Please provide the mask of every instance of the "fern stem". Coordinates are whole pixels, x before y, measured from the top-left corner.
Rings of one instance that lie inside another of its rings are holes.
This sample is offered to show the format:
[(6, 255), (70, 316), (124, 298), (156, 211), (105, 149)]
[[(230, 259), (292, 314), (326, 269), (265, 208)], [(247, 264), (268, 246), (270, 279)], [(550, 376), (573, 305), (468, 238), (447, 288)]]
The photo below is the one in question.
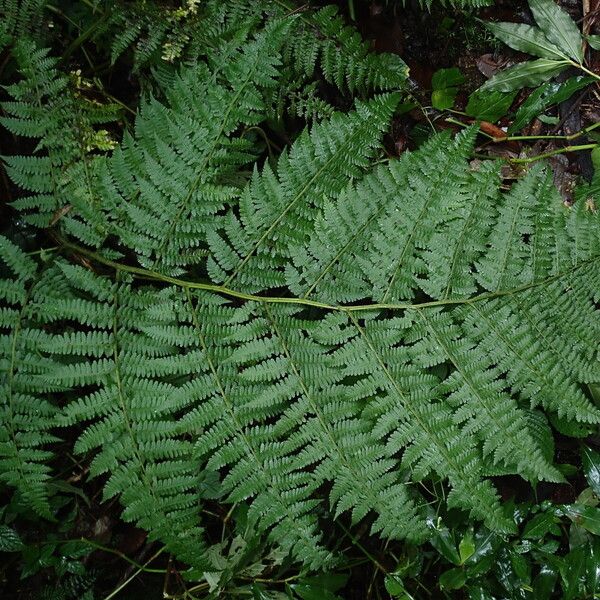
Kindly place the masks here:
[(336, 519), (336, 522), (344, 532), (350, 539), (353, 545), (360, 549), (366, 557), (383, 573), (386, 575), (388, 574), (388, 570), (364, 547), (352, 533), (349, 529), (344, 526), (342, 522), (338, 519)]
[(147, 565), (166, 549), (166, 546), (161, 547), (159, 551), (148, 561), (143, 565), (139, 563), (122, 552), (118, 550), (103, 545), (93, 540), (82, 537), (80, 538), (67, 539), (58, 541), (52, 540), (43, 541), (38, 544), (41, 546), (51, 544), (72, 544), (76, 542), (88, 545), (97, 550), (112, 554), (127, 562), (140, 571), (148, 573), (164, 574), (167, 573), (167, 569), (161, 569), (147, 568)]
[[(514, 141), (526, 141), (549, 140), (561, 140), (570, 141), (579, 138), (600, 127), (600, 122), (599, 122), (582, 129), (572, 134), (564, 135), (524, 135), (495, 137), (490, 135), (483, 131), (479, 131), (479, 134), (489, 138), (493, 143), (500, 143)], [(450, 117), (445, 119), (446, 122), (463, 127), (468, 127), (468, 125), (459, 120)], [(463, 114), (456, 111), (449, 111), (454, 113)]]
[[(158, 550), (144, 565), (140, 565), (135, 572), (122, 583), (118, 586), (108, 595), (103, 600), (110, 600), (113, 598), (122, 590), (134, 579), (143, 571), (148, 572), (146, 568), (148, 564), (149, 564), (159, 556), (163, 552), (165, 548), (163, 547)], [(164, 570), (159, 571), (164, 573)]]
[(159, 281), (188, 289), (198, 289), (242, 300), (273, 304), (290, 304), (307, 306), (332, 311), (340, 311), (348, 313), (372, 311), (377, 310), (418, 310), (436, 307), (460, 305), (468, 305), (473, 303), (516, 294), (536, 287), (543, 286), (575, 272), (581, 268), (600, 259), (600, 254), (582, 262), (565, 271), (544, 279), (508, 289), (486, 292), (466, 298), (445, 299), (418, 303), (376, 303), (356, 305), (338, 305), (295, 297), (260, 296), (241, 292), (224, 286), (180, 279), (141, 268), (123, 264), (106, 258), (95, 252), (60, 238), (56, 238), (62, 243), (62, 247), (120, 272), (126, 272), (145, 280), (154, 281)]
[(598, 144), (586, 144), (574, 146), (568, 146), (530, 157), (513, 159), (509, 158), (507, 160), (513, 163), (518, 164), (530, 163), (560, 154), (592, 149), (598, 147)]

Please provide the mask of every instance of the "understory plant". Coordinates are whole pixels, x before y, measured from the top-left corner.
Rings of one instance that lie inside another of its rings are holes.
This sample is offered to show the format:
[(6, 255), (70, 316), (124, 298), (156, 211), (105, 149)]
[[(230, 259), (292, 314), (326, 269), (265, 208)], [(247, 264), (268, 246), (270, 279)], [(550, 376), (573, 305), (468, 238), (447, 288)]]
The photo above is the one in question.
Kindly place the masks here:
[[(99, 82), (68, 71), (21, 18), (28, 2), (3, 2), (8, 77), (0, 124), (13, 141), (27, 139), (26, 152), (5, 153), (3, 162), (16, 197), (10, 204), (11, 225), (0, 238), (0, 479), (5, 503), (0, 548), (18, 559), (26, 575), (53, 568), (59, 579), (44, 592), (57, 597), (95, 597), (90, 552), (112, 550), (79, 534), (85, 505), (119, 506), (120, 519), (146, 536), (155, 560), (169, 560), (158, 570), (134, 560), (135, 571), (164, 574), (163, 597), (336, 598), (352, 576), (355, 549), (382, 575), (386, 593), (396, 598), (420, 597), (417, 583), (429, 567), (436, 569), (439, 594), (461, 589), (472, 598), (593, 597), (597, 590), (600, 459), (592, 446), (599, 421), (600, 235), (596, 185), (579, 185), (573, 203), (562, 200), (548, 164), (534, 164), (507, 186), (499, 160), (473, 160), (479, 127), (432, 134), (425, 143), (394, 158), (386, 149), (385, 137), (410, 96), (407, 66), (394, 54), (375, 55), (333, 8), (301, 11), (284, 3), (190, 2), (170, 11), (158, 34), (159, 6), (86, 4), (81, 10), (90, 25), (66, 49), (67, 57), (91, 38), (110, 63), (122, 60), (146, 83), (134, 115)], [(571, 500), (537, 503), (507, 496), (507, 481), (519, 490), (562, 489), (574, 476), (587, 477), (584, 491)], [(391, 548), (386, 560), (371, 555), (361, 536)], [(51, 533), (46, 540), (27, 540), (25, 521)], [(117, 46), (103, 43), (117, 23), (124, 28)], [(578, 448), (574, 459), (559, 452), (566, 439)], [(347, 101), (335, 105), (331, 88)]]

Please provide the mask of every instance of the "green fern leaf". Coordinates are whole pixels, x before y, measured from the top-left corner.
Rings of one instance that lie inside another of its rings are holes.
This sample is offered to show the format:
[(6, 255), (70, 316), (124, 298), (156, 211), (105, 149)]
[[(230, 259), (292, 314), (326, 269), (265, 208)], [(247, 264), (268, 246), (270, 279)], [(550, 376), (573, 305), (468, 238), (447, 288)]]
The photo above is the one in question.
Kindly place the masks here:
[(6, 303), (0, 314), (0, 480), (18, 490), (25, 503), (40, 515), (49, 518), (53, 517), (48, 498), (48, 482), (51, 474), (48, 463), (53, 454), (47, 449), (49, 444), (58, 440), (51, 432), (55, 423), (56, 407), (47, 399), (47, 392), (53, 391), (52, 387), (44, 386), (39, 379), (42, 373), (53, 370), (52, 360), (37, 357), (35, 331), (32, 324), (33, 316), (31, 306), (37, 296), (43, 292), (35, 262), (4, 237), (0, 237), (0, 255), (13, 274), (12, 278), (3, 279), (0, 288), (0, 299)]
[(284, 273), (277, 270), (291, 245), (303, 241), (309, 234), (312, 221), (323, 205), (325, 199), (339, 193), (349, 178), (358, 177), (367, 166), (387, 125), (399, 98), (395, 93), (377, 98), (369, 103), (358, 103), (356, 111), (347, 115), (336, 114), (330, 121), (314, 126), (310, 132), (306, 131), (300, 136), (290, 151), (283, 153), (278, 162), (276, 172), (267, 164), (260, 175), (257, 170), (240, 198), (239, 218), (232, 212), (220, 222), (222, 232), (209, 234), (212, 255), (207, 266), (213, 280), (248, 291), (277, 287), (285, 284)]

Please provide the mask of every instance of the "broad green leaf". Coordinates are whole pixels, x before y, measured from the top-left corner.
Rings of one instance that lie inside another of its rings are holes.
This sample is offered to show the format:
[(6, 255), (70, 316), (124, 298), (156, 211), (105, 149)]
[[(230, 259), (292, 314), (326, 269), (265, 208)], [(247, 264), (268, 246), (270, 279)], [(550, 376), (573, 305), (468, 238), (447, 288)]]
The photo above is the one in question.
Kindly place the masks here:
[(508, 131), (512, 133), (521, 129), (537, 116), (539, 115), (551, 106), (558, 104), (569, 98), (576, 91), (585, 87), (593, 82), (593, 78), (581, 76), (573, 77), (562, 83), (551, 81), (544, 84), (532, 92), (525, 102), (520, 107), (516, 114), (515, 118)]
[(413, 597), (406, 590), (403, 582), (400, 576), (393, 573), (386, 576), (384, 582), (386, 590), (394, 599), (401, 600), (413, 600)]
[(456, 565), (461, 565), (461, 559), (456, 547), (456, 542), (453, 533), (446, 527), (436, 528), (433, 529), (433, 534), (430, 540), (430, 542), (435, 549), (450, 562)]
[(494, 554), (497, 549), (497, 543), (501, 539), (492, 532), (485, 530), (481, 530), (475, 534), (474, 539), (475, 551), (467, 560), (465, 564), (469, 578), (476, 578), (488, 572), (495, 563), (495, 558)]
[(345, 586), (349, 575), (340, 573), (322, 573), (311, 577), (306, 577), (302, 579), (301, 583), (315, 587), (320, 587), (331, 592), (336, 592)]
[(536, 22), (550, 42), (554, 43), (568, 56), (581, 64), (584, 60), (582, 47), (583, 39), (576, 24), (565, 11), (560, 8), (553, 0), (529, 0), (530, 7)]
[(574, 522), (572, 522), (569, 528), (569, 540), (568, 538), (569, 547), (571, 550), (579, 546), (588, 544), (592, 538), (592, 534), (591, 534), (585, 529)]
[(524, 585), (529, 585), (530, 581), (530, 568), (527, 560), (516, 552), (510, 546), (506, 545), (500, 552), (497, 559), (494, 572), (498, 580), (509, 594), (509, 597), (523, 597), (516, 595), (522, 590)]
[(475, 553), (475, 543), (473, 537), (473, 533), (470, 529), (464, 536), (459, 544), (459, 553), (462, 565)]
[(550, 532), (556, 533), (560, 533), (560, 530), (557, 531), (556, 521), (556, 517), (550, 513), (544, 512), (533, 517), (526, 526), (523, 532), (523, 539), (540, 539)]
[(485, 83), (480, 89), (487, 90), (496, 90), (506, 92), (517, 90), (524, 87), (535, 87), (545, 82), (550, 78), (565, 70), (570, 64), (566, 61), (558, 61), (546, 59), (538, 59), (515, 65), (497, 74)]
[(459, 568), (454, 568), (447, 571), (440, 576), (439, 581), (440, 588), (443, 589), (454, 590), (462, 588), (466, 582), (466, 576), (464, 570)]
[(586, 572), (586, 585), (587, 591), (590, 597), (596, 598), (600, 590), (600, 540), (596, 539), (589, 545), (586, 564), (587, 569)]
[(508, 92), (484, 90), (478, 89), (470, 95), (467, 106), (465, 110), (466, 114), (476, 119), (487, 121), (493, 123), (497, 121), (507, 113), (516, 95), (517, 91)]
[(553, 566), (542, 564), (539, 574), (535, 578), (533, 582), (533, 597), (539, 600), (550, 600), (555, 589), (558, 577), (558, 570)]
[(600, 509), (593, 507), (589, 507), (574, 505), (572, 505), (566, 508), (566, 512), (567, 516), (580, 526), (595, 535), (600, 535)]
[(564, 600), (568, 600), (579, 597), (581, 588), (585, 585), (586, 563), (586, 546), (579, 546), (573, 550), (565, 557), (560, 566), (560, 571), (563, 588), (563, 596)]
[(431, 99), (433, 107), (438, 110), (445, 110), (451, 108), (454, 104), (455, 99), (458, 92), (458, 88), (454, 87), (450, 87), (432, 91)]
[(463, 83), (465, 79), (458, 68), (454, 67), (453, 68), (441, 69), (435, 72), (432, 78), (432, 106), (439, 110), (444, 110), (450, 108), (454, 105), (454, 101), (458, 91), (457, 86)]
[(584, 473), (587, 481), (590, 487), (598, 497), (600, 494), (600, 453), (586, 446), (582, 446), (581, 452), (582, 456), (582, 464)]
[(334, 593), (344, 586), (348, 578), (346, 575), (337, 573), (324, 573), (313, 577), (306, 577), (296, 584), (290, 584), (290, 587), (298, 597), (304, 600), (339, 600), (339, 596)]
[(587, 35), (586, 39), (588, 43), (592, 48), (596, 50), (600, 50), (600, 35)]
[(564, 52), (549, 40), (539, 28), (520, 23), (497, 22), (499, 23), (486, 23), (487, 28), (498, 38), (510, 47), (518, 51), (524, 52), (538, 57), (559, 60), (563, 60), (567, 58)]
[(330, 591), (320, 586), (316, 586), (304, 584), (295, 584), (290, 586), (297, 595), (297, 596), (303, 600), (340, 600), (339, 596), (336, 595)]
[(451, 87), (455, 87), (465, 82), (465, 78), (458, 68), (453, 67), (451, 68), (443, 68), (438, 70), (433, 74), (432, 81), (432, 90), (439, 90)]
[(560, 118), (557, 116), (551, 116), (543, 114), (537, 116), (537, 119), (541, 122), (548, 125), (556, 125), (560, 122)]
[(521, 581), (528, 583), (530, 579), (530, 566), (527, 560), (524, 555), (520, 554), (513, 550), (510, 554), (511, 563), (515, 574)]

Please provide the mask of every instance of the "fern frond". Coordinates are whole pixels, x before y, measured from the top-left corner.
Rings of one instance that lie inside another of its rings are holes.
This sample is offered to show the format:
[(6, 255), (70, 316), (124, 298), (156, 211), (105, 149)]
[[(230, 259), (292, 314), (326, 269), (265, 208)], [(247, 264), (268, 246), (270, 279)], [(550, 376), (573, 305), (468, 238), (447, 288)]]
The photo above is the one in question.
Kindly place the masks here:
[[(339, 197), (325, 203), (322, 213), (316, 219), (308, 243), (301, 239), (290, 252), (294, 266), (287, 265), (287, 283), (295, 294), (305, 298), (316, 297), (325, 301), (351, 301), (372, 296), (376, 301), (387, 302), (412, 297), (420, 275), (425, 271), (426, 266), (418, 250), (427, 248), (430, 240), (449, 221), (463, 222), (458, 215), (468, 212), (467, 203), (473, 202), (466, 194), (468, 175), (464, 165), (472, 146), (473, 131), (449, 143), (447, 136), (437, 136), (417, 153), (407, 153), (399, 160), (379, 168), (357, 185), (348, 187)], [(432, 160), (439, 168), (431, 171)], [(481, 227), (479, 220), (474, 220), (475, 227)]]
[(47, 0), (0, 0), (0, 48), (7, 44), (23, 38), (23, 37), (36, 35), (44, 21), (43, 16)]
[(471, 436), (465, 435), (454, 421), (453, 414), (444, 401), (436, 401), (436, 378), (416, 366), (410, 359), (410, 355), (401, 343), (405, 335), (406, 324), (399, 319), (366, 319), (363, 323), (351, 312), (341, 323), (341, 327), (350, 329), (341, 348), (336, 352), (335, 363), (344, 370), (347, 377), (359, 379), (348, 391), (351, 396), (366, 400), (364, 417), (375, 422), (374, 434), (387, 442), (386, 449), (391, 457), (403, 449), (403, 465), (411, 470), (412, 480), (420, 480), (434, 473), (449, 480), (453, 489), (448, 499), (450, 505), (468, 507), (476, 517), (485, 521), (494, 529), (510, 529), (511, 525), (504, 517), (493, 486), (481, 478), (482, 471), (481, 454)]
[[(201, 478), (193, 457), (193, 443), (181, 435), (177, 418), (182, 408), (173, 398), (174, 385), (159, 368), (141, 368), (141, 365), (165, 362), (173, 347), (159, 344), (142, 330), (155, 324), (147, 308), (154, 304), (154, 294), (141, 290), (137, 293), (125, 282), (113, 282), (94, 275), (82, 268), (58, 262), (45, 299), (41, 297), (33, 308), (37, 315), (46, 316), (59, 323), (66, 320), (92, 329), (79, 337), (78, 344), (73, 346), (73, 336), (55, 336), (53, 345), (42, 343), (38, 348), (55, 361), (56, 367), (40, 376), (45, 385), (70, 390), (77, 397), (61, 411), (57, 421), (63, 426), (87, 423), (74, 446), (77, 453), (95, 453), (89, 469), (92, 477), (108, 476), (104, 489), (105, 500), (118, 495), (124, 507), (123, 518), (148, 531), (151, 538), (164, 542), (169, 550), (186, 563), (195, 567), (204, 567), (202, 532), (199, 522), (199, 489)], [(192, 368), (188, 361), (185, 367), (188, 372)]]
[(329, 121), (316, 125), (309, 131), (303, 132), (289, 152), (284, 152), (279, 159), (276, 171), (266, 164), (261, 174), (257, 170), (243, 193), (239, 205), (239, 218), (233, 211), (219, 222), (221, 231), (208, 233), (212, 253), (207, 266), (212, 279), (248, 291), (264, 290), (285, 284), (284, 273), (278, 270), (293, 244), (302, 243), (310, 233), (312, 221), (319, 212), (327, 197), (332, 197), (341, 191), (349, 178), (359, 177), (369, 163), (399, 99), (398, 95), (390, 94), (379, 97), (367, 103), (358, 103), (356, 111), (347, 115), (336, 114)]
[[(253, 29), (259, 28), (265, 19), (286, 18), (298, 8), (285, 0), (270, 1), (262, 0), (251, 3), (235, 0), (210, 0), (193, 13), (169, 10), (152, 4), (136, 5), (121, 10), (117, 18), (119, 34), (112, 43), (112, 58), (113, 62), (130, 46), (134, 51), (134, 68), (136, 72), (150, 64), (162, 64), (187, 57), (195, 59), (199, 56), (210, 56), (215, 50), (237, 38), (238, 45)], [(354, 27), (346, 25), (336, 6), (331, 5), (316, 11), (302, 10), (283, 46), (283, 56), (287, 72), (281, 76), (285, 81), (309, 80), (319, 70), (327, 82), (337, 86), (342, 91), (396, 90), (406, 87), (408, 79), (408, 68), (398, 55), (386, 53), (377, 54), (373, 52)]]
[(320, 68), (326, 81), (337, 86), (341, 90), (357, 91), (378, 90), (396, 90), (405, 88), (408, 80), (408, 67), (397, 55), (386, 53), (377, 54), (372, 51), (356, 29), (345, 24), (343, 19), (338, 13), (338, 6), (330, 5), (304, 17), (298, 24), (296, 35), (289, 40), (285, 48), (286, 63), (294, 65), (297, 72), (309, 78), (313, 77), (316, 69)]
[[(523, 299), (500, 299), (490, 302), (474, 304), (463, 310), (464, 328), (467, 336), (480, 346), (481, 353), (504, 372), (511, 387), (534, 406), (540, 406), (563, 417), (586, 423), (598, 423), (600, 413), (581, 390), (580, 381), (590, 379), (598, 380), (598, 353), (594, 346), (587, 346), (593, 356), (588, 356), (589, 372), (580, 377), (584, 358), (578, 350), (577, 332), (585, 321), (585, 330), (591, 333), (598, 327), (592, 304), (588, 302), (588, 310), (579, 314), (573, 309), (579, 302), (571, 303), (577, 292), (565, 289), (564, 283), (552, 287), (551, 292), (525, 294)], [(597, 281), (596, 269), (591, 268), (581, 273)], [(565, 331), (569, 326), (568, 317), (572, 317), (573, 329)], [(559, 326), (558, 321), (563, 319), (567, 321), (564, 327)], [(583, 293), (581, 303), (585, 302), (588, 295)], [(549, 328), (543, 321), (549, 318)], [(567, 315), (562, 312), (566, 307)], [(582, 291), (578, 285), (577, 291)]]
[[(114, 120), (116, 116), (115, 105), (102, 106), (76, 97), (72, 92), (68, 78), (57, 69), (57, 59), (50, 57), (48, 49), (40, 49), (29, 38), (22, 38), (15, 45), (12, 51), (24, 79), (6, 88), (13, 100), (1, 103), (6, 116), (0, 117), (0, 124), (15, 135), (39, 139), (34, 156), (7, 156), (3, 157), (9, 177), (32, 195), (15, 200), (14, 207), (23, 212), (26, 221), (39, 227), (47, 227), (61, 210), (68, 212), (69, 203), (79, 200), (83, 211), (89, 203), (93, 203), (89, 163), (92, 159), (89, 155), (91, 141), (95, 135), (95, 126)], [(91, 227), (86, 233), (92, 241), (99, 235)]]
[[(422, 311), (417, 315), (411, 331), (411, 338), (420, 338), (412, 348), (416, 361), (422, 361), (426, 367), (450, 362), (454, 370), (439, 386), (438, 393), (448, 394), (447, 402), (455, 409), (454, 418), (458, 423), (464, 423), (464, 430), (467, 435), (475, 434), (482, 446), (484, 457), (492, 456), (494, 465), (501, 464), (509, 467), (534, 482), (541, 480), (562, 481), (562, 476), (546, 458), (534, 439), (529, 435), (526, 411), (522, 410), (516, 401), (504, 389), (505, 385), (495, 360), (465, 337), (460, 325), (454, 322), (452, 312)], [(479, 310), (478, 306), (474, 305), (474, 310)]]
[[(256, 365), (270, 345), (269, 340), (261, 330), (261, 323), (253, 314), (252, 306), (236, 312), (225, 311), (213, 303), (207, 303), (201, 295), (196, 304), (189, 291), (186, 295), (192, 335), (198, 348), (203, 352), (206, 376), (190, 384), (198, 398), (205, 401), (184, 418), (185, 430), (202, 428), (205, 433), (197, 440), (196, 449), (210, 470), (230, 467), (222, 485), (231, 502), (239, 502), (253, 497), (248, 517), (261, 532), (271, 529), (270, 536), (277, 545), (314, 567), (330, 563), (332, 557), (320, 544), (320, 534), (312, 511), (316, 501), (310, 497), (317, 487), (308, 475), (295, 468), (294, 462), (285, 449), (285, 442), (276, 435), (276, 427), (267, 424), (284, 406), (286, 383), (282, 382), (270, 390), (275, 396), (270, 396), (261, 384), (265, 376)], [(266, 378), (277, 367), (276, 360), (269, 357), (266, 361)], [(253, 367), (246, 366), (251, 359)]]
[(48, 497), (48, 483), (51, 471), (48, 463), (53, 454), (47, 449), (49, 444), (58, 440), (51, 432), (55, 424), (56, 408), (48, 399), (48, 393), (54, 391), (55, 387), (42, 384), (39, 376), (54, 369), (52, 361), (38, 355), (37, 331), (32, 322), (35, 314), (32, 306), (39, 294), (44, 294), (37, 266), (34, 261), (7, 239), (0, 236), (0, 256), (13, 275), (0, 280), (0, 299), (5, 305), (0, 311), (0, 480), (16, 489), (29, 507), (42, 516), (52, 518)]
[(125, 244), (136, 251), (142, 265), (157, 270), (178, 273), (182, 267), (198, 263), (205, 255), (201, 242), (214, 221), (215, 214), (237, 197), (236, 170), (254, 158), (251, 143), (236, 131), (241, 126), (251, 126), (264, 119), (263, 91), (276, 84), (279, 47), (289, 25), (285, 23), (276, 23), (237, 53), (231, 62), (213, 74), (203, 65), (182, 71), (169, 94), (169, 107), (152, 100), (144, 107), (136, 121), (136, 137), (127, 137), (119, 150), (115, 152), (100, 179), (102, 193), (111, 197), (112, 214), (118, 215), (116, 226)]
[[(436, 2), (446, 7), (447, 6), (454, 8), (479, 8), (493, 4), (494, 0), (419, 0), (419, 4), (424, 8), (430, 9)], [(406, 4), (405, 0), (402, 1)]]

